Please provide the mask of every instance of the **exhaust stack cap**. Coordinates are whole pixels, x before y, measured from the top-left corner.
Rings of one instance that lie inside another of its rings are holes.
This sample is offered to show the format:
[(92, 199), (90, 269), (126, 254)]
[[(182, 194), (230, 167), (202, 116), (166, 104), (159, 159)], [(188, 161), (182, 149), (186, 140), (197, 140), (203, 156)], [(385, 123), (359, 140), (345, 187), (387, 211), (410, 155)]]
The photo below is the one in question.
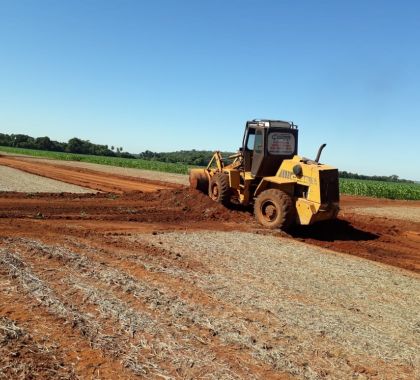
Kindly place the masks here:
[(326, 145), (325, 143), (321, 145), (319, 149), (316, 157), (315, 160), (316, 163), (319, 163), (319, 161), (322, 151), (325, 147), (327, 144)]

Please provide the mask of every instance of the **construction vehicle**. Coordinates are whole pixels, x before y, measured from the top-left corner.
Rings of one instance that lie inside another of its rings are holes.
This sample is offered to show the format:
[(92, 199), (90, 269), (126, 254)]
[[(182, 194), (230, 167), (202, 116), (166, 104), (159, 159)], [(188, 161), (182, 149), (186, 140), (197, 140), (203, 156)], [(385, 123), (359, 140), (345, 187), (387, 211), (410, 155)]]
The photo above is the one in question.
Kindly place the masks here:
[(264, 226), (272, 229), (279, 228), (285, 230), (294, 224), (308, 225), (317, 222), (336, 218), (339, 210), (339, 189), (337, 169), (319, 162), (322, 150), (327, 144), (322, 144), (314, 161), (298, 155), (298, 128), (294, 123), (278, 120), (253, 120), (246, 123), (242, 146), (238, 153), (224, 159), (219, 151), (215, 152), (206, 169), (191, 169), (189, 178), (191, 187), (209, 194), (210, 198), (226, 206), (230, 204), (253, 205), (255, 218)]

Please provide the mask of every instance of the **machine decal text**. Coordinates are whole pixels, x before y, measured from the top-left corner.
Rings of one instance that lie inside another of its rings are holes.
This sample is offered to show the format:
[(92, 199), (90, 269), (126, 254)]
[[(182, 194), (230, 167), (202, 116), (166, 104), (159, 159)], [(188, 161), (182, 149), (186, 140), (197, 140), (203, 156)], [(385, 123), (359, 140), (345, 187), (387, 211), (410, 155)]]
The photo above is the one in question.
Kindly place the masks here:
[[(302, 177), (298, 178), (298, 181), (310, 185), (317, 185), (317, 180), (314, 178), (307, 176), (303, 175)], [(293, 172), (285, 170), (281, 170), (280, 174), (279, 176), (283, 178), (290, 179), (295, 179), (297, 178), (295, 174)]]

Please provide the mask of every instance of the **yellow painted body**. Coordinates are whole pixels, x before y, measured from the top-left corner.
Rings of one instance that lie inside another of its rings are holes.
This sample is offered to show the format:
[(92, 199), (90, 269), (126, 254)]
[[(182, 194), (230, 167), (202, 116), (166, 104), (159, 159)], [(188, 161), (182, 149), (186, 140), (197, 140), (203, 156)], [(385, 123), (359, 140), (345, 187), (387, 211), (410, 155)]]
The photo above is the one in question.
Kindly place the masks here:
[[(318, 221), (327, 220), (336, 218), (339, 210), (338, 199), (338, 171), (333, 167), (308, 160), (296, 155), (291, 159), (287, 159), (282, 162), (275, 176), (256, 178), (252, 176), (251, 172), (241, 170), (240, 154), (231, 157), (235, 159), (231, 164), (225, 165), (220, 153), (216, 152), (206, 169), (193, 169), (193, 170), (207, 175), (208, 181), (216, 172), (225, 172), (229, 178), (229, 186), (241, 205), (251, 204), (262, 191), (272, 188), (277, 188), (289, 194), (295, 202), (296, 216), (296, 224), (308, 225)], [(298, 164), (301, 168), (301, 172), (297, 176), (292, 169)], [(330, 185), (330, 191), (325, 191)], [(321, 194), (324, 189), (324, 196)]]
[[(317, 221), (327, 220), (336, 218), (339, 210), (338, 198), (333, 201), (321, 199), (321, 188), (320, 173), (323, 172), (332, 176), (336, 176), (338, 187), (338, 173), (335, 168), (328, 165), (316, 163), (310, 160), (307, 164), (301, 157), (296, 155), (291, 159), (283, 161), (275, 176), (271, 177), (264, 177), (259, 184), (255, 193), (255, 196), (267, 188), (277, 187), (295, 198), (297, 215), (297, 223), (304, 225), (312, 224)], [(308, 189), (303, 196), (296, 196), (294, 191), (297, 184)], [(302, 175), (296, 176), (293, 171), (294, 165), (300, 165), (302, 169)]]

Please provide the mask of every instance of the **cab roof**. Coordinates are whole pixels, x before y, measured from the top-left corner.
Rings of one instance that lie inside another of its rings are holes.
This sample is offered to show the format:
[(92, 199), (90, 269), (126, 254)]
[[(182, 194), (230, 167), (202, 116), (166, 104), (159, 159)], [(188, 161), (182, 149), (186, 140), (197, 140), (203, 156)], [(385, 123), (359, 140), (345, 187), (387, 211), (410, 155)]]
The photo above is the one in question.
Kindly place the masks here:
[(270, 128), (271, 127), (277, 127), (286, 128), (297, 129), (297, 125), (296, 125), (292, 122), (280, 120), (260, 119), (254, 119), (250, 121), (247, 121), (247, 126), (250, 125), (254, 126)]

